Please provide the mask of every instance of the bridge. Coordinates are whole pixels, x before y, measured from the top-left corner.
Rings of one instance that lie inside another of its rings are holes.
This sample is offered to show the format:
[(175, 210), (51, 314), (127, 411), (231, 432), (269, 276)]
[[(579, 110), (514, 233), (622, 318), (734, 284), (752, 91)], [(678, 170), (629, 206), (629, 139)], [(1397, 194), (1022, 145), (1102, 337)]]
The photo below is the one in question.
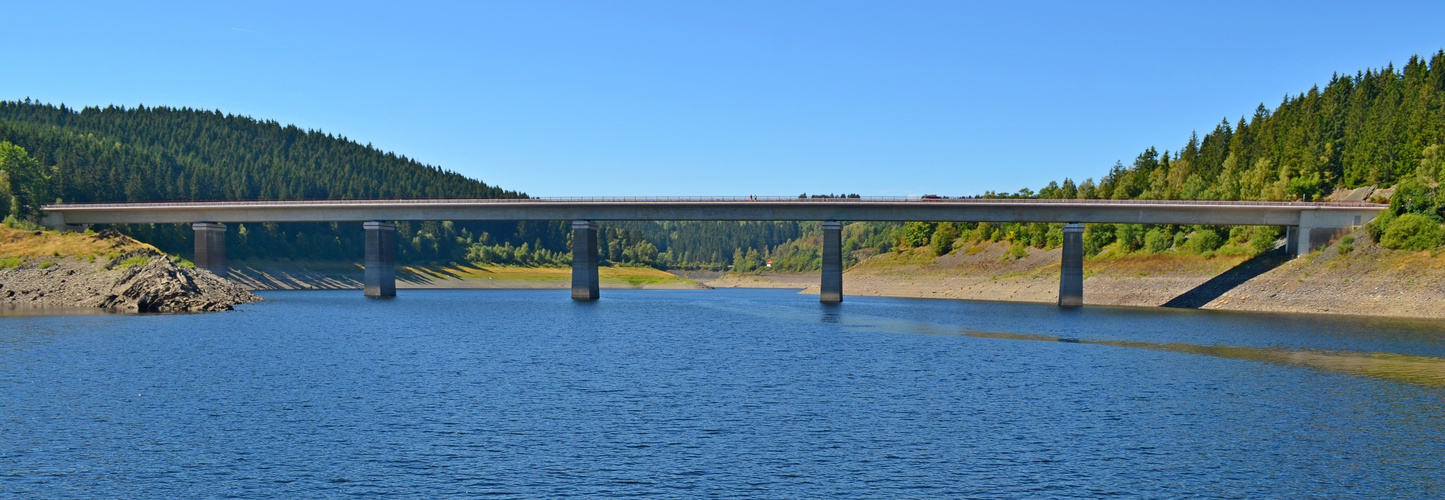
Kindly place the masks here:
[(843, 300), (841, 230), (844, 221), (875, 221), (1064, 223), (1059, 306), (1071, 307), (1083, 305), (1083, 223), (1103, 223), (1194, 225), (1262, 225), (1287, 227), (1286, 246), (1296, 256), (1326, 245), (1331, 238), (1371, 220), (1385, 205), (1363, 203), (1257, 202), (1102, 200), (888, 198), (802, 198), (752, 197), (676, 197), (259, 201), (54, 204), (44, 207), (48, 227), (75, 228), (93, 224), (190, 223), (196, 233), (195, 265), (225, 275), (225, 223), (361, 222), (365, 230), (364, 295), (375, 297), (395, 296), (394, 221), (454, 220), (570, 220), (574, 231), (572, 298), (580, 300), (598, 299), (597, 221), (822, 221), (824, 238), (820, 301), (829, 303)]

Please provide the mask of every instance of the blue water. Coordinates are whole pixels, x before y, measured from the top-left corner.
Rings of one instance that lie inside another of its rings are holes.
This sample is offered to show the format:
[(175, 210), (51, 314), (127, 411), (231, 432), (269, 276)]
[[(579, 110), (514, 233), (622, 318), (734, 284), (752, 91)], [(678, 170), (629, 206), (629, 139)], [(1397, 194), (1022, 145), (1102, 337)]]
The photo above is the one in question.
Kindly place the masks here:
[(781, 290), (605, 291), (599, 303), (575, 303), (562, 291), (404, 291), (394, 300), (365, 300), (358, 291), (264, 293), (265, 301), (214, 314), (0, 317), (0, 498), (92, 498), (599, 497), (1205, 497), (1357, 497), (1428, 498), (1445, 496), (1445, 386), (1425, 378), (1406, 380), (1285, 364), (1151, 349), (968, 336), (980, 332), (1149, 342), (1445, 357), (1445, 332), (1430, 322), (1092, 307), (1068, 312), (1040, 305), (852, 297), (836, 307)]

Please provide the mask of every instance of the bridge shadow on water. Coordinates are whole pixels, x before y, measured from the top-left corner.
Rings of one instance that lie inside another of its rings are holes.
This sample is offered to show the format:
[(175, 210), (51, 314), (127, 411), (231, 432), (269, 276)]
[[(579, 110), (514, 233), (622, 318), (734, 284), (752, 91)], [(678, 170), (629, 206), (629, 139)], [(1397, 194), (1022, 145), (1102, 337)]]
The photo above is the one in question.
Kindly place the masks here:
[(1290, 257), (1283, 246), (1267, 251), (1236, 266), (1163, 304), (1162, 307), (1185, 308), (1200, 308), (1240, 285), (1289, 261)]

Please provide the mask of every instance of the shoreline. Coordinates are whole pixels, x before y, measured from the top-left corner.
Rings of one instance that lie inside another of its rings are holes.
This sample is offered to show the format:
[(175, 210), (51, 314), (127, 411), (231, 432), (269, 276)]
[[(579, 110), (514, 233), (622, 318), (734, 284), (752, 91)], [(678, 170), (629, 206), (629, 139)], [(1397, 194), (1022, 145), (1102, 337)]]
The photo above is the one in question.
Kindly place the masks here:
[[(1445, 253), (1433, 255), (1429, 252), (1396, 252), (1382, 249), (1357, 232), (1353, 245), (1334, 244), (1293, 260), (1276, 251), (1255, 256), (1216, 256), (1208, 260), (1198, 255), (1178, 254), (1102, 256), (1085, 260), (1084, 306), (1163, 307), (1206, 310), (1314, 314), (1407, 319), (1445, 319)], [(871, 257), (844, 272), (843, 296), (868, 296), (1049, 304), (1057, 303), (1059, 280), (1059, 250), (1031, 250), (1028, 256), (1013, 261), (1002, 257), (1005, 247), (987, 243), (939, 257), (905, 253)], [(820, 276), (816, 272), (730, 275), (706, 283), (713, 287), (762, 288), (796, 288), (803, 294), (818, 294)]]
[[(481, 266), (469, 264), (449, 264), (445, 265), (397, 266), (396, 289), (568, 289), (571, 283), (571, 268), (500, 266)], [(295, 290), (362, 289), (363, 269), (359, 263), (315, 261), (241, 261), (229, 265), (229, 279), (249, 290)], [(599, 268), (599, 286), (603, 289), (704, 289), (711, 288), (696, 280), (652, 268), (612, 266)]]

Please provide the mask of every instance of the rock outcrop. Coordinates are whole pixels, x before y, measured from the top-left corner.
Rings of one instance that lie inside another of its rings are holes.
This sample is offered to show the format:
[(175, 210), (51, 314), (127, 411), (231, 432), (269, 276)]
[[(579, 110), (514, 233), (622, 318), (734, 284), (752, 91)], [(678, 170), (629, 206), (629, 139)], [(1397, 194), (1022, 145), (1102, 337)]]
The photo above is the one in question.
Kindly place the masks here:
[(254, 302), (261, 299), (235, 283), (204, 270), (185, 265), (152, 248), (137, 248), (113, 257), (100, 256), (88, 258), (62, 257), (51, 259), (25, 259), (0, 271), (0, 304), (16, 307), (96, 307), (128, 312), (190, 312), (231, 310), (235, 304)]

